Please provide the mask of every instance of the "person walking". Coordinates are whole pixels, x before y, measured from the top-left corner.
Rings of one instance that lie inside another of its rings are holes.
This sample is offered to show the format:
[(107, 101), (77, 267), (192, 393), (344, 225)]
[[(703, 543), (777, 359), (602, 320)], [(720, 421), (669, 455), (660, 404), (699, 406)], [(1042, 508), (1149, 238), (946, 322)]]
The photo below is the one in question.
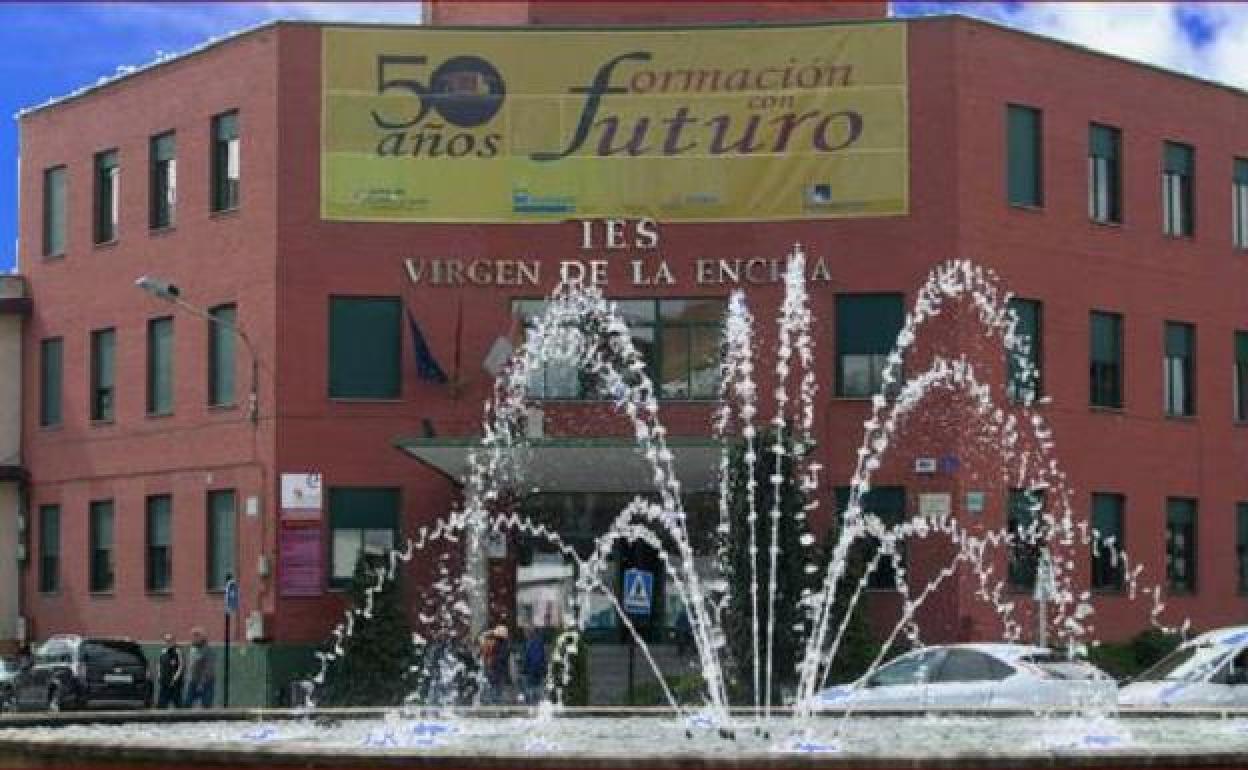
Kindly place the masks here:
[(509, 640), (509, 631), (505, 625), (500, 624), (492, 631), (493, 644), (489, 646), (489, 656), (487, 660), (487, 677), (490, 693), (490, 703), (495, 704), (505, 703), (507, 690), (511, 684), (510, 668), (511, 648)]
[(544, 639), (540, 630), (533, 627), (527, 628), (522, 663), (522, 678), (525, 702), (530, 705), (535, 705), (540, 701), (546, 673), (547, 662)]
[(192, 708), (198, 703), (203, 708), (211, 708), (214, 704), (215, 676), (215, 656), (208, 644), (203, 630), (197, 626), (191, 630), (191, 644), (188, 656), (187, 669), (189, 673), (186, 703), (186, 708)]
[(180, 708), (182, 704), (182, 691), (184, 684), (184, 674), (183, 655), (176, 643), (174, 635), (170, 633), (165, 633), (163, 639), (165, 644), (158, 661), (158, 691), (157, 708), (161, 709), (170, 708)]

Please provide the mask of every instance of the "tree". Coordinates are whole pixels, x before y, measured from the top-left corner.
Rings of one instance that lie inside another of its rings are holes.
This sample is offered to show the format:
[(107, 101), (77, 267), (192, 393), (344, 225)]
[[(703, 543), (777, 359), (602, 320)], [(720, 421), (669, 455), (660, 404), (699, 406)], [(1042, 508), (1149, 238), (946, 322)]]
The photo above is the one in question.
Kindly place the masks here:
[(388, 569), (389, 554), (370, 553), (362, 550), (355, 567), (349, 592), (354, 615), (353, 634), (342, 643), (344, 653), (330, 669), (325, 686), (324, 706), (398, 706), (416, 684), (410, 670), (417, 657), (413, 646), (411, 627), (403, 606), (400, 570), (393, 579), (381, 581), (382, 587), (373, 593), (370, 617), (364, 615), (368, 590), (378, 585), (378, 571)]

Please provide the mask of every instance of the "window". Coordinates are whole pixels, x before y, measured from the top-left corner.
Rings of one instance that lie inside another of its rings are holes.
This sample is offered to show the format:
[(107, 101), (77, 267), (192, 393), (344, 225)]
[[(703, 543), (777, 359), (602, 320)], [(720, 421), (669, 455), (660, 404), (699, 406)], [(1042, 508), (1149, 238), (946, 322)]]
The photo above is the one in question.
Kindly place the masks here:
[(1165, 413), (1169, 416), (1190, 416), (1195, 414), (1195, 397), (1194, 364), (1195, 330), (1191, 324), (1167, 322), (1165, 326), (1164, 379), (1164, 399)]
[(1191, 593), (1196, 591), (1197, 502), (1191, 499), (1171, 498), (1167, 500), (1166, 539), (1166, 564), (1168, 588), (1173, 592)]
[(1116, 224), (1121, 222), (1120, 185), (1121, 181), (1120, 162), (1121, 137), (1119, 129), (1092, 123), (1089, 128), (1089, 146), (1088, 169), (1089, 216), (1095, 222)]
[(207, 588), (211, 591), (223, 591), (228, 579), (236, 574), (236, 502), (234, 490), (217, 490), (208, 492), (207, 501), (207, 541), (208, 547), (206, 576)]
[(151, 174), (150, 197), (150, 227), (156, 230), (174, 225), (177, 183), (176, 139), (173, 131), (152, 138), (150, 145), (150, 164)]
[(1233, 226), (1233, 245), (1239, 249), (1248, 249), (1248, 159), (1235, 158), (1233, 162), (1232, 212)]
[(930, 680), (940, 668), (948, 651), (942, 648), (919, 651), (904, 655), (883, 666), (869, 679), (868, 686), (874, 687), (891, 686), (902, 686), (922, 684)]
[(1019, 206), (1038, 207), (1043, 205), (1042, 152), (1042, 118), (1040, 110), (1018, 105), (1009, 105), (1007, 109), (1007, 182), (1009, 204)]
[(1239, 421), (1248, 421), (1248, 331), (1235, 331), (1234, 336), (1234, 360), (1233, 383), (1234, 411), (1235, 419)]
[(91, 336), (90, 363), (91, 388), (90, 399), (90, 418), (94, 421), (112, 421), (114, 417), (115, 369), (115, 329), (103, 329), (92, 332)]
[(59, 590), (60, 560), (60, 507), (56, 505), (44, 505), (39, 507), (39, 552), (38, 572), (39, 591), (46, 593), (52, 593)]
[(350, 582), (361, 551), (382, 552), (394, 546), (399, 517), (400, 493), (398, 488), (360, 488), (330, 488), (329, 493), (329, 507), (331, 534), (330, 573), (331, 585), (342, 587)]
[(1008, 501), (1008, 531), (1013, 537), (1008, 556), (1008, 580), (1011, 587), (1017, 589), (1031, 590), (1035, 587), (1041, 553), (1047, 538), (1047, 527), (1042, 518), (1044, 496), (1042, 492), (1011, 488)]
[(95, 240), (97, 244), (110, 242), (116, 240), (118, 235), (120, 200), (120, 170), (117, 150), (110, 150), (95, 155)]
[[(619, 315), (628, 324), (633, 345), (645, 360), (647, 374), (654, 380), (658, 398), (672, 400), (714, 399), (718, 397), (722, 331), (725, 304), (720, 298), (706, 299), (621, 300), (615, 303)], [(592, 399), (606, 396), (600, 393), (591, 373), (580, 370), (574, 361), (547, 361), (541, 370), (531, 373), (528, 386), (530, 396), (542, 399)], [(528, 334), (532, 333), (545, 310), (543, 300), (518, 300), (513, 303), (513, 314), (520, 320)], [(577, 334), (576, 329), (568, 328), (567, 334)], [(575, 345), (580, 339), (568, 342)]]
[(1102, 590), (1118, 590), (1122, 588), (1124, 573), (1120, 554), (1125, 550), (1124, 523), (1125, 497), (1117, 494), (1093, 493), (1092, 498), (1092, 525), (1097, 536), (1092, 545), (1091, 576), (1091, 588)]
[(148, 328), (147, 413), (154, 416), (172, 414), (173, 407), (173, 319), (168, 317), (149, 320)]
[[(895, 527), (907, 521), (905, 488), (896, 485), (871, 488), (862, 499), (862, 515), (872, 514), (881, 519), (881, 523), (889, 527)], [(875, 569), (868, 576), (868, 589), (895, 590), (897, 569), (905, 569), (907, 551), (904, 539), (898, 539), (895, 543), (895, 553), (892, 559), (887, 555), (881, 556)], [(842, 515), (848, 506), (851, 487), (836, 487), (837, 511)], [(863, 557), (868, 563), (880, 548), (880, 541), (873, 537), (866, 537)]]
[(208, 382), (209, 404), (213, 406), (221, 406), (232, 405), (235, 401), (235, 349), (237, 322), (237, 310), (234, 304), (226, 304), (209, 309), (210, 320), (208, 328), (209, 339), (208, 352)]
[(218, 115), (212, 119), (212, 180), (211, 201), (212, 211), (224, 211), (237, 208), (240, 202), (241, 182), (241, 163), (238, 113), (234, 111)]
[(1236, 507), (1237, 535), (1238, 589), (1240, 593), (1248, 593), (1248, 502), (1244, 503), (1239, 503)]
[(1042, 394), (1041, 379), (1042, 339), (1041, 325), (1042, 319), (1042, 307), (1039, 301), (1015, 298), (1010, 300), (1010, 308), (1014, 311), (1017, 321), (1013, 332), (1028, 348), (1024, 356), (1009, 353), (1007, 361), (1008, 378), (1007, 387), (1009, 397), (1016, 402), (1031, 401)]
[(1016, 673), (1012, 667), (980, 651), (960, 648), (952, 648), (947, 651), (945, 659), (932, 681), (939, 683), (977, 682), (988, 681), (1000, 681)]
[(1187, 145), (1173, 142), (1165, 142), (1163, 146), (1162, 190), (1163, 194), (1163, 231), (1166, 235), (1177, 236), (1191, 236), (1194, 232), (1194, 202), (1193, 197), (1194, 149)]
[(63, 346), (61, 337), (43, 339), (40, 344), (40, 427), (60, 426), (62, 420), (62, 379), (63, 365), (62, 356)]
[(43, 255), (51, 257), (64, 255), (66, 239), (67, 172), (64, 165), (45, 170), (43, 184), (43, 220), (42, 224), (43, 236)]
[(1090, 402), (1093, 406), (1119, 408), (1123, 407), (1122, 356), (1122, 315), (1095, 311), (1091, 313), (1090, 376)]
[(171, 548), (172, 542), (172, 498), (168, 495), (147, 496), (146, 503), (146, 590), (151, 593), (165, 593), (171, 589), (172, 574)]
[(114, 506), (111, 500), (90, 502), (89, 509), (89, 590), (93, 593), (111, 593), (114, 587)]
[(329, 394), (331, 398), (394, 399), (400, 396), (401, 331), (401, 305), (397, 298), (332, 297), (330, 301), (329, 370)]
[(836, 296), (837, 397), (869, 397), (881, 391), (883, 384), (882, 375), (904, 321), (904, 297), (900, 294), (856, 294)]

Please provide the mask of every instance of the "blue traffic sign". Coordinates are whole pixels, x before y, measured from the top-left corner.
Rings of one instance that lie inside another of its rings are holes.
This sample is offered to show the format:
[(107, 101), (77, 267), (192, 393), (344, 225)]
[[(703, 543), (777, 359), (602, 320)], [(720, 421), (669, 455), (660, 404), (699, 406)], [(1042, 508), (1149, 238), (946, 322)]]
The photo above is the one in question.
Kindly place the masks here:
[(653, 590), (654, 577), (652, 572), (635, 568), (626, 570), (624, 574), (624, 590), (623, 605), (625, 612), (634, 615), (650, 616), (652, 610)]
[(240, 599), (238, 582), (232, 578), (226, 581), (224, 596), (224, 607), (226, 615), (233, 615), (238, 613)]

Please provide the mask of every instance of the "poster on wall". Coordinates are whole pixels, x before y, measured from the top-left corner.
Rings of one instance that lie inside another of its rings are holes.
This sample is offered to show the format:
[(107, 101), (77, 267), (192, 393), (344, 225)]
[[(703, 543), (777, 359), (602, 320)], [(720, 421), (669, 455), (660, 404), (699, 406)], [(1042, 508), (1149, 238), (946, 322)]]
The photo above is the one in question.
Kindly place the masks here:
[(649, 217), (664, 221), (718, 221), (812, 219), (906, 214), (908, 207), (908, 124), (905, 22), (883, 22), (789, 27), (614, 30), (477, 30), (327, 26), (322, 33), (322, 217), (333, 220), (412, 222), (537, 222), (600, 217)]
[(282, 473), (280, 477), (281, 495), (281, 517), (283, 521), (305, 520), (320, 521), (323, 501), (321, 478), (320, 473)]
[(322, 573), (323, 553), (321, 530), (319, 526), (283, 526), (279, 533), (279, 591), (282, 598), (320, 596), (323, 591), (323, 577)]

